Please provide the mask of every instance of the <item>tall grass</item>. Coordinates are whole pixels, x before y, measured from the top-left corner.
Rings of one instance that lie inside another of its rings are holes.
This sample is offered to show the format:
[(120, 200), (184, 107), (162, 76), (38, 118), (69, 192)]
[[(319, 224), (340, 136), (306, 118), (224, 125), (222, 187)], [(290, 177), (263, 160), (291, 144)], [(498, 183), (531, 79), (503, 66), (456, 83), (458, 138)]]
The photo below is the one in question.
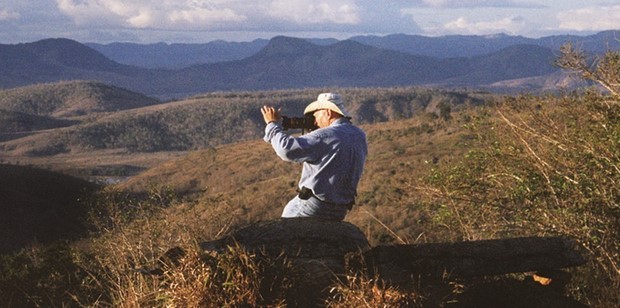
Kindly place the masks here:
[(495, 107), (492, 114), (478, 118), (470, 127), (478, 134), (479, 145), (467, 155), (462, 163), (437, 169), (426, 179), (432, 193), (430, 203), (437, 208), (436, 222), (449, 228), (454, 239), (469, 239), (531, 235), (567, 235), (578, 241), (585, 250), (590, 263), (574, 273), (574, 281), (570, 288), (573, 296), (595, 306), (603, 307), (620, 301), (617, 291), (620, 287), (620, 211), (620, 110), (619, 106), (603, 103), (614, 98), (593, 94), (586, 94), (544, 98), (528, 97), (509, 99)]
[[(198, 243), (202, 239), (212, 239), (227, 231), (234, 219), (235, 211), (230, 210), (225, 203), (211, 198), (195, 201), (180, 201), (167, 189), (157, 189), (150, 193), (148, 198), (134, 199), (122, 192), (109, 191), (98, 197), (94, 205), (93, 224), (98, 226), (99, 236), (90, 244), (89, 253), (93, 266), (87, 267), (90, 274), (89, 288), (98, 290), (101, 294), (96, 303), (81, 303), (91, 305), (117, 307), (150, 307), (154, 306), (177, 307), (199, 307), (280, 306), (284, 296), (284, 275), (276, 277), (272, 273), (280, 273), (273, 268), (286, 268), (286, 263), (281, 260), (266, 260), (243, 250), (239, 247), (230, 247), (229, 253), (211, 254), (200, 249)], [(173, 212), (175, 217), (183, 217), (188, 219), (167, 219)]]

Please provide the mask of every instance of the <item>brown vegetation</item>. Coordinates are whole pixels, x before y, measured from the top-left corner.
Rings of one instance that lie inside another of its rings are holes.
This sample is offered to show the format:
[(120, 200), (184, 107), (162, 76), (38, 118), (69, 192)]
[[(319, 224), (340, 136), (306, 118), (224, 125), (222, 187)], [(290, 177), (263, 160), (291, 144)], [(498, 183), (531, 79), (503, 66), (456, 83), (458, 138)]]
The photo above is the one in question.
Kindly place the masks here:
[[(62, 128), (1, 134), (7, 141), (0, 141), (0, 159), (13, 163), (48, 165), (61, 171), (80, 169), (82, 174), (92, 174), (103, 168), (117, 170), (115, 161), (108, 167), (106, 157), (116, 156), (117, 161), (130, 161), (140, 168), (155, 166), (168, 158), (171, 151), (210, 149), (224, 144), (255, 140), (261, 137), (263, 126), (259, 108), (265, 104), (280, 106), (285, 114), (291, 116), (300, 116), (305, 105), (316, 97), (317, 93), (326, 89), (308, 89), (302, 90), (229, 93), (224, 92), (207, 94), (183, 100), (116, 112), (92, 113), (87, 116), (72, 118), (72, 125)], [(449, 118), (451, 112), (469, 106), (481, 104), (492, 95), (480, 93), (467, 93), (409, 88), (390, 88), (386, 89), (338, 89), (346, 97), (347, 104), (357, 124), (383, 123), (389, 121), (410, 118), (417, 114), (428, 113), (443, 119)], [(135, 171), (122, 174), (114, 173), (109, 176), (123, 176), (134, 175)], [(45, 102), (41, 100), (39, 109), (44, 108)], [(68, 85), (54, 85), (61, 89)], [(96, 157), (96, 159), (84, 159), (84, 157)]]
[(5, 90), (0, 91), (0, 109), (24, 113), (25, 114), (63, 118), (85, 115), (100, 112), (110, 112), (129, 109), (151, 105), (159, 103), (156, 99), (150, 98), (143, 95), (120, 88), (107, 85), (99, 82), (87, 81), (71, 81), (45, 84), (41, 84)]

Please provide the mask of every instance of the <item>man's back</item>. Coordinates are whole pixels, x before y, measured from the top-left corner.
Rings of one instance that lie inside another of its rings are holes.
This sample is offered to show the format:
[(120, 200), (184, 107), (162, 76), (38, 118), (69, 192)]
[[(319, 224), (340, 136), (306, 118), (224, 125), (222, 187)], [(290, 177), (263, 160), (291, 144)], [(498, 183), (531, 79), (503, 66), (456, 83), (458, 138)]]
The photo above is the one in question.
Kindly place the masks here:
[(361, 177), (367, 153), (367, 146), (365, 133), (359, 128), (353, 125), (347, 119), (340, 119), (328, 127), (311, 132), (306, 138), (316, 138), (318, 141), (315, 149), (319, 155), (317, 160), (304, 161), (300, 182), (300, 186), (307, 187), (313, 190), (314, 194), (321, 200), (328, 200), (334, 203), (346, 204), (354, 201), (357, 185)]

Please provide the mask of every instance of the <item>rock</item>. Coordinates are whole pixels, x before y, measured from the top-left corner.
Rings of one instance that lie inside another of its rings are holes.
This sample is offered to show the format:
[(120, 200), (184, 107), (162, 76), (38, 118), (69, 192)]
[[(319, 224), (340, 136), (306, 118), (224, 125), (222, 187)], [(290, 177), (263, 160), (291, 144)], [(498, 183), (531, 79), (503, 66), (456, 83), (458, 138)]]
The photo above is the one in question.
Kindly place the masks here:
[(200, 243), (201, 249), (213, 251), (224, 251), (226, 247), (237, 243), (247, 251), (256, 252), (260, 251), (264, 254), (275, 257), (283, 253), (294, 259), (324, 259), (329, 262), (335, 259), (342, 259), (343, 255), (349, 252), (355, 252), (364, 251), (370, 248), (368, 241), (359, 228), (348, 222), (329, 221), (310, 218), (282, 218), (275, 220), (257, 222), (241, 228), (222, 238), (214, 241)]
[(568, 238), (560, 236), (556, 237), (528, 237), (484, 240), (449, 243), (433, 243), (402, 245), (384, 245), (375, 247), (365, 252), (362, 257), (371, 275), (376, 275), (395, 285), (405, 285), (412, 281), (411, 277), (422, 275), (441, 275), (446, 274), (452, 277), (464, 277), (485, 276), (565, 268), (583, 265), (586, 261), (582, 256), (576, 243)]
[(288, 279), (291, 284), (288, 291), (287, 300), (288, 305), (320, 305), (321, 301), (328, 295), (329, 287), (340, 277), (345, 274), (345, 266), (344, 257), (349, 253), (361, 253), (371, 248), (368, 241), (360, 229), (348, 222), (329, 221), (310, 218), (282, 218), (275, 220), (258, 222), (239, 229), (218, 240), (201, 243), (200, 246), (204, 251), (220, 253), (228, 251), (228, 247), (237, 245), (247, 252), (272, 259), (284, 256), (289, 263), (288, 272)]
[[(528, 237), (449, 243), (435, 243), (404, 245), (383, 245), (371, 247), (362, 231), (351, 223), (321, 220), (312, 218), (281, 218), (275, 220), (256, 222), (236, 230), (219, 239), (202, 243), (198, 246), (204, 253), (206, 263), (215, 264), (216, 255), (231, 253), (233, 246), (256, 258), (261, 279), (260, 293), (266, 304), (272, 299), (282, 298), (282, 291), (288, 306), (323, 306), (330, 289), (340, 279), (349, 274), (360, 274), (370, 278), (377, 278), (391, 286), (407, 290), (424, 277), (426, 284), (441, 283), (441, 277), (464, 278), (475, 276), (496, 275), (519, 272), (537, 271), (546, 278), (541, 272), (582, 265), (586, 261), (581, 255), (574, 241), (564, 237)], [(170, 250), (159, 259), (161, 266), (175, 266), (177, 260), (184, 255), (184, 251), (177, 247)]]

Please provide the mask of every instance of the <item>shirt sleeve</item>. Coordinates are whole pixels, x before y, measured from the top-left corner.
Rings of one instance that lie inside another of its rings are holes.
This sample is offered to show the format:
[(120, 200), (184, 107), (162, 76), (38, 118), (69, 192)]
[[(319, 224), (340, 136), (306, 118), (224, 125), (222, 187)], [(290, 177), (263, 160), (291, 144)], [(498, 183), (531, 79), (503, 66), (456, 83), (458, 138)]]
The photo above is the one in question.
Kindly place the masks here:
[(322, 153), (321, 154), (320, 140), (316, 135), (312, 133), (297, 137), (293, 137), (283, 132), (282, 126), (279, 123), (274, 122), (267, 124), (265, 130), (265, 135), (263, 139), (267, 142), (271, 144), (277, 155), (282, 159), (286, 161), (299, 162), (312, 162), (321, 157)]

